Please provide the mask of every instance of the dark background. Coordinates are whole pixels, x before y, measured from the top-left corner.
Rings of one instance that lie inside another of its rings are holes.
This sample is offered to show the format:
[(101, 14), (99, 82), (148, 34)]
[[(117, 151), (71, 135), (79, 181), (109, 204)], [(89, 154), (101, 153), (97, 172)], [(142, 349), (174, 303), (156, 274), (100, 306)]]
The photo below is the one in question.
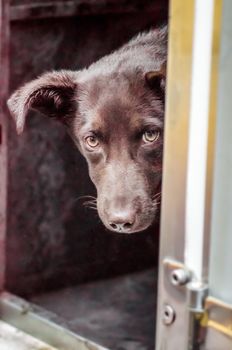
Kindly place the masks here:
[[(6, 286), (8, 290), (24, 296), (34, 293), (91, 280), (106, 278), (132, 271), (142, 270), (157, 263), (158, 236), (158, 224), (145, 232), (129, 236), (117, 234), (107, 231), (100, 222), (96, 212), (83, 207), (82, 202), (76, 198), (85, 195), (95, 195), (95, 190), (89, 179), (86, 164), (61, 125), (32, 112), (27, 120), (26, 130), (20, 137), (16, 135), (14, 123), (10, 121), (9, 140), (8, 224), (7, 243), (7, 277)], [(81, 69), (106, 54), (117, 48), (139, 32), (156, 26), (166, 21), (168, 8), (167, 1), (117, 1), (113, 0), (55, 1), (12, 0), (11, 14), (10, 85), (11, 92), (23, 83), (32, 79), (43, 72), (53, 69)]]

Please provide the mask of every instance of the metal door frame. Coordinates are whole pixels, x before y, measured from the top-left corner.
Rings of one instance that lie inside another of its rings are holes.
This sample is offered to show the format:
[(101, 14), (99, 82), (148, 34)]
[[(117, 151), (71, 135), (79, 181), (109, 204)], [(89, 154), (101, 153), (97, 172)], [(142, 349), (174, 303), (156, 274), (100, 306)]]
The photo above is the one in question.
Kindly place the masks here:
[[(202, 349), (227, 350), (232, 348), (232, 336), (230, 319), (232, 314), (232, 306), (209, 296), (209, 271), (211, 220), (214, 164), (219, 62), (221, 33), (221, 21), (223, 0), (206, 0), (202, 1), (194, 0), (185, 1), (181, 0), (171, 0), (170, 5), (168, 69), (167, 100), (165, 122), (164, 165), (163, 177), (161, 223), (161, 235), (159, 273), (156, 350), (198, 350)], [(204, 67), (199, 75), (199, 63)], [(197, 127), (201, 128), (197, 134)]]

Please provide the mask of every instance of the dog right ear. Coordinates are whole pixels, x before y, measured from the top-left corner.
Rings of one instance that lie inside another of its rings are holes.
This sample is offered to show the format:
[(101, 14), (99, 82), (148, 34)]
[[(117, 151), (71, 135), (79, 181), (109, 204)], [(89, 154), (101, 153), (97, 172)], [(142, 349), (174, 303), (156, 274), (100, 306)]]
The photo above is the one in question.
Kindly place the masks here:
[(27, 114), (30, 109), (37, 110), (46, 115), (57, 119), (67, 124), (69, 118), (73, 116), (77, 107), (77, 103), (75, 100), (77, 86), (76, 79), (76, 72), (62, 70), (64, 71), (55, 71), (44, 74), (38, 78), (26, 84), (15, 92), (12, 95), (7, 102), (9, 109), (16, 123), (16, 128), (19, 135), (23, 131)]
[(165, 89), (166, 81), (166, 63), (163, 63), (158, 71), (150, 71), (145, 74), (145, 78), (148, 85), (152, 90), (156, 90), (155, 91), (164, 93)]

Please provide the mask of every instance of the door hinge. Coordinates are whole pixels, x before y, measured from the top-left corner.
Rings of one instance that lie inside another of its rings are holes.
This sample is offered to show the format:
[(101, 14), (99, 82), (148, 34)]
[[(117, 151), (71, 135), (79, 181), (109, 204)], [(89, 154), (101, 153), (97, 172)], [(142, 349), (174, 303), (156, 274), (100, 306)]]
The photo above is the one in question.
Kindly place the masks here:
[[(195, 278), (194, 273), (187, 268), (184, 264), (171, 259), (164, 259), (163, 263), (165, 271), (165, 274), (169, 279), (172, 285), (176, 288), (183, 291), (183, 295), (186, 299), (186, 304), (188, 315), (188, 343), (186, 349), (191, 350), (200, 350), (205, 341), (207, 328), (211, 328), (220, 333), (232, 338), (232, 305), (231, 305), (211, 296), (208, 296), (209, 289), (207, 284), (203, 283)], [(175, 309), (170, 305), (165, 304), (163, 310), (163, 323), (170, 326), (178, 315), (176, 315)], [(172, 320), (172, 323), (167, 321)]]
[[(200, 350), (205, 340), (206, 330), (207, 324), (206, 320), (208, 319), (207, 314), (207, 310), (205, 306), (205, 302), (208, 295), (208, 285), (199, 281), (195, 278), (194, 273), (183, 264), (179, 262), (175, 261), (171, 259), (165, 259), (163, 263), (166, 275), (169, 279), (174, 288), (176, 288), (180, 291), (183, 290), (183, 295), (186, 299), (186, 309), (188, 316), (188, 334), (186, 348), (188, 350)], [(175, 315), (175, 311), (172, 305), (167, 305), (173, 310), (172, 311)], [(162, 309), (167, 312), (167, 306)], [(163, 315), (163, 320), (165, 320), (165, 315)], [(175, 317), (179, 317), (176, 314)]]

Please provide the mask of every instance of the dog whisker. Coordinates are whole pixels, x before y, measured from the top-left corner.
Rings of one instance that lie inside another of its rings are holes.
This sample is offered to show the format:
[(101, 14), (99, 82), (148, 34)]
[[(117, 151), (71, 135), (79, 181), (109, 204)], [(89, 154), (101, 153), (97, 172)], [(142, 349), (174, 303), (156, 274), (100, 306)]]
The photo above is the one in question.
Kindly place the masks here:
[(91, 205), (95, 207), (97, 206), (97, 202), (95, 201), (87, 201), (83, 203), (83, 206), (86, 206)]
[(92, 209), (96, 211), (97, 211), (97, 198), (91, 195), (83, 195), (85, 196), (81, 196), (76, 199), (76, 201), (78, 201), (83, 200), (84, 202), (82, 204), (85, 208)]
[(158, 197), (158, 198), (161, 197), (161, 193), (163, 192), (159, 192), (155, 194), (152, 199), (154, 200), (155, 199)]
[(97, 199), (97, 198), (91, 195), (85, 195), (78, 197), (75, 199), (76, 201), (85, 200), (91, 200), (96, 201)]
[(86, 205), (85, 208), (89, 209), (93, 209), (93, 210), (97, 211), (97, 207), (90, 205)]
[(96, 203), (97, 201), (97, 199), (90, 199), (86, 201), (83, 203), (87, 202), (85, 203), (91, 202)]
[(95, 210), (96, 212), (97, 210), (97, 208), (89, 206), (86, 207), (86, 208)]

